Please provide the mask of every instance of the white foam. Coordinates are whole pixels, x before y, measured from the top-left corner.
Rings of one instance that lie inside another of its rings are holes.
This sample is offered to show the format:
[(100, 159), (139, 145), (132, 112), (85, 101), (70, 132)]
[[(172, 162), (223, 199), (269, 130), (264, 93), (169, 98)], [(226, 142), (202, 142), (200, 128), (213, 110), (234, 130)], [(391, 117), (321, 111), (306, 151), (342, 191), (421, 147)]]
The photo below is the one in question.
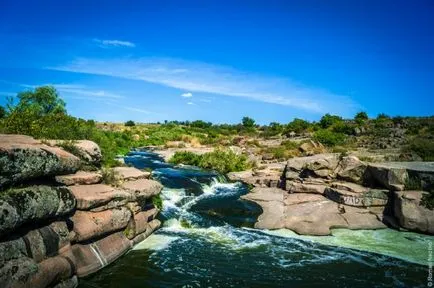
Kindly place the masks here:
[(154, 251), (166, 249), (172, 242), (180, 238), (180, 237), (169, 236), (157, 234), (152, 234), (133, 248), (133, 250), (156, 250)]

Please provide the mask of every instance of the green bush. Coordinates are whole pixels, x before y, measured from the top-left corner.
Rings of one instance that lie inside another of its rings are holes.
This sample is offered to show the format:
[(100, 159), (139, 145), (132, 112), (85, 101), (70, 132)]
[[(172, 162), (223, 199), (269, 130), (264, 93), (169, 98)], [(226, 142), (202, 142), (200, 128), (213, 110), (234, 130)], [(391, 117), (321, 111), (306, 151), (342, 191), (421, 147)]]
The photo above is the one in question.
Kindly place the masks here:
[(201, 158), (201, 156), (197, 154), (191, 152), (185, 151), (178, 151), (169, 159), (169, 163), (176, 164), (182, 164), (180, 163), (187, 165), (199, 166)]
[(151, 200), (154, 206), (155, 207), (161, 211), (163, 207), (163, 202), (160, 194), (158, 194), (153, 196), (152, 196)]
[(131, 120), (128, 120), (124, 125), (128, 127), (130, 127), (135, 126), (135, 122)]
[(434, 161), (434, 139), (415, 138), (417, 139), (413, 139), (405, 149), (405, 151), (410, 151), (415, 153), (421, 157), (424, 161)]
[(420, 204), (430, 210), (434, 210), (434, 191), (432, 191), (427, 194), (424, 194), (422, 197)]
[(329, 130), (328, 130), (323, 129), (316, 131), (313, 136), (314, 140), (318, 141), (323, 144), (327, 146), (332, 147), (337, 145), (341, 145), (345, 143), (346, 138), (345, 134), (341, 133), (337, 133)]
[(181, 151), (183, 152), (176, 152), (169, 162), (175, 164), (181, 164), (192, 165), (207, 169), (215, 170), (223, 174), (235, 171), (242, 171), (251, 168), (251, 163), (247, 162), (247, 157), (243, 155), (238, 155), (233, 152), (229, 150), (216, 149), (215, 151), (206, 153), (202, 155), (198, 155), (190, 152)]

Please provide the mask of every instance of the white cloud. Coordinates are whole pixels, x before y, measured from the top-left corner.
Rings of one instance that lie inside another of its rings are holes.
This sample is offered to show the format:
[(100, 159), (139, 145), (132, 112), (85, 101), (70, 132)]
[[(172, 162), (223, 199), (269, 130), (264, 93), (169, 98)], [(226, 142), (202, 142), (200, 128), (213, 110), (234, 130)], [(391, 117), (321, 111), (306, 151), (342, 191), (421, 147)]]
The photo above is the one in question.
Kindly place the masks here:
[(72, 94), (82, 96), (90, 96), (99, 98), (103, 98), (120, 99), (125, 97), (122, 95), (105, 91), (106, 90), (99, 90), (91, 89), (84, 85), (78, 84), (62, 84), (47, 83), (43, 84), (35, 85), (24, 84), (20, 84), (20, 86), (33, 89), (42, 86), (54, 86), (60, 93), (62, 97), (62, 94)]
[(94, 41), (98, 43), (101, 47), (128, 47), (133, 48), (137, 46), (133, 43), (128, 41), (116, 40), (106, 40), (94, 39)]
[(62, 66), (49, 68), (55, 70), (102, 75), (131, 79), (140, 80), (192, 92), (198, 92), (244, 98), (257, 101), (296, 108), (315, 113), (333, 113), (350, 116), (359, 106), (348, 97), (335, 94), (321, 89), (304, 86), (294, 82), (290, 79), (263, 76), (245, 72), (226, 67), (198, 62), (192, 62), (180, 60), (153, 58), (103, 60), (95, 59), (85, 59), (81, 58)]
[(181, 94), (182, 97), (189, 98), (193, 96), (194, 95), (190, 92), (185, 93)]
[(197, 105), (195, 103), (191, 102), (187, 102), (188, 105)]

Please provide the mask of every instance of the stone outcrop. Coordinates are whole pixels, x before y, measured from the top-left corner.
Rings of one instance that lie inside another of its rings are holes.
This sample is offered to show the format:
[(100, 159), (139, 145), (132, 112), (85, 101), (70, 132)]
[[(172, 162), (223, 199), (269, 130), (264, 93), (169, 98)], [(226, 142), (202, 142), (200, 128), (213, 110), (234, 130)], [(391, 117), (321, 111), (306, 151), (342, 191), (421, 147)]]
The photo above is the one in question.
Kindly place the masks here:
[(399, 192), (395, 192), (394, 211), (394, 215), (398, 220), (400, 225), (405, 228), (409, 230), (425, 233), (434, 234), (434, 210), (430, 210), (420, 205), (420, 201), (423, 195), (428, 192), (416, 191), (401, 191)]
[(330, 229), (335, 228), (360, 229), (379, 229), (387, 227), (378, 220), (376, 216), (366, 209), (351, 207), (346, 207), (342, 210), (339, 204), (324, 197), (324, 196), (317, 194), (300, 193), (288, 194), (283, 190), (275, 188), (254, 188), (251, 193), (242, 196), (243, 199), (255, 202), (262, 207), (263, 211), (254, 227), (261, 229), (276, 229), (285, 228), (290, 229), (299, 234), (308, 235), (331, 235)]
[(0, 237), (17, 228), (26, 223), (41, 221), (50, 218), (66, 215), (74, 211), (76, 204), (76, 200), (68, 189), (64, 187), (36, 186), (29, 186), (29, 187), (17, 189), (12, 189), (0, 193)]
[[(278, 189), (264, 188), (256, 182), (250, 181), (255, 187), (249, 194), (242, 196), (244, 200), (254, 201), (262, 207), (263, 211), (254, 227), (262, 229), (269, 229), (288, 228), (300, 234), (313, 235), (330, 235), (330, 229), (337, 228), (360, 229), (380, 229), (389, 226), (398, 229), (402, 228), (423, 233), (434, 234), (434, 211), (420, 205), (420, 200), (424, 192), (418, 191), (412, 191), (392, 192), (404, 190), (408, 186), (415, 185), (428, 190), (433, 188), (434, 182), (434, 162), (411, 162), (366, 163), (351, 155), (342, 157), (338, 154), (318, 154), (313, 156), (303, 157), (298, 157), (288, 160), (280, 180), (282, 190)], [(253, 172), (237, 172), (239, 176), (233, 179), (251, 179)]]
[(100, 211), (122, 206), (129, 202), (134, 200), (134, 196), (130, 193), (124, 190), (113, 187), (103, 184), (95, 184), (91, 185), (81, 185), (71, 186), (70, 190), (74, 196), (77, 200), (77, 209), (82, 210), (87, 210)]
[(48, 140), (47, 143), (52, 146), (62, 147), (66, 145), (71, 146), (71, 150), (73, 150), (77, 157), (78, 157), (87, 163), (95, 165), (99, 165), (102, 159), (102, 155), (100, 147), (96, 143), (92, 141), (86, 140)]
[(115, 175), (119, 180), (124, 181), (132, 180), (145, 179), (150, 177), (151, 173), (146, 171), (142, 171), (133, 167), (116, 167), (112, 169)]
[(57, 183), (69, 186), (74, 185), (84, 185), (97, 184), (101, 182), (102, 181), (102, 177), (101, 173), (95, 172), (79, 171), (74, 174), (64, 175), (55, 176), (55, 179)]
[[(90, 274), (108, 265), (160, 227), (161, 223), (156, 217), (159, 211), (152, 203), (151, 198), (160, 193), (162, 185), (156, 181), (147, 179), (150, 173), (127, 167), (117, 168), (120, 183), (118, 188), (102, 184), (102, 173), (98, 171), (90, 172), (77, 170), (84, 163), (100, 166), (100, 150), (92, 141), (78, 141), (74, 150), (79, 150), (80, 159), (59, 147), (48, 146), (30, 137), (19, 135), (0, 135), (0, 287), (47, 287), (70, 288), (78, 286), (79, 278)], [(13, 186), (20, 183), (20, 187)]]
[(31, 137), (20, 135), (10, 135), (0, 134), (0, 190), (7, 186), (38, 178), (43, 177), (73, 173), (78, 170), (80, 163), (79, 158), (57, 147), (51, 147), (40, 142)]

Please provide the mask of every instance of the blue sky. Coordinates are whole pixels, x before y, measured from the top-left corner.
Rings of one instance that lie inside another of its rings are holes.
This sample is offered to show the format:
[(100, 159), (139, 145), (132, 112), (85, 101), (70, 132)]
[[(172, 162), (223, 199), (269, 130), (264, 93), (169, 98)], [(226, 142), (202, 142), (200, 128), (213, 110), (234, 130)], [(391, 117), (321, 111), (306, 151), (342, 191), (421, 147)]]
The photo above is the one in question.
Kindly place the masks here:
[(140, 122), (201, 119), (218, 123), (238, 123), (243, 116), (249, 116), (264, 124), (274, 121), (286, 123), (296, 117), (317, 121), (325, 112), (350, 117), (362, 110), (374, 117), (382, 111), (390, 115), (434, 115), (434, 1), (375, 0), (333, 1), (308, 0), (301, 1), (236, 1), (90, 1), (39, 1), (1, 0), (0, 7), (0, 105), (5, 103), (6, 97), (39, 85), (50, 84), (55, 86), (67, 103), (68, 111), (74, 116), (102, 121), (125, 121), (130, 119)]

